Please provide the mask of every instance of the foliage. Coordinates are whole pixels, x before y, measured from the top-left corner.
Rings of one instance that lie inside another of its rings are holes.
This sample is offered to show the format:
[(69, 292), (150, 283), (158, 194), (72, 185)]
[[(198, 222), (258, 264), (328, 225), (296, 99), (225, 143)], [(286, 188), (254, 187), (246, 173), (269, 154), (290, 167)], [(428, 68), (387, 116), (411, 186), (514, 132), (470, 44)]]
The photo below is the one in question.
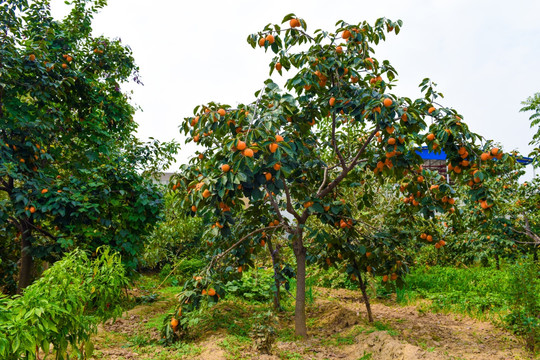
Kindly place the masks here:
[(227, 295), (231, 295), (251, 301), (262, 302), (267, 302), (272, 299), (274, 282), (272, 273), (268, 271), (254, 271), (247, 271), (241, 278), (228, 282), (223, 286)]
[(76, 250), (67, 254), (44, 273), (42, 277), (25, 289), (22, 295), (11, 298), (0, 296), (0, 303), (3, 310), (0, 314), (0, 354), (3, 359), (36, 359), (40, 348), (48, 354), (50, 345), (54, 346), (57, 359), (68, 359), (68, 348), (73, 355), (90, 357), (94, 348), (89, 337), (97, 332), (97, 324), (109, 318), (120, 316), (125, 298), (124, 289), (128, 281), (119, 255), (108, 248), (98, 248), (96, 258), (90, 258), (86, 252)]
[[(531, 123), (530, 127), (533, 128), (536, 126), (540, 125), (540, 93), (536, 93), (530, 97), (526, 100), (522, 102), (523, 107), (519, 111), (524, 112), (532, 111), (534, 112), (529, 119)], [(540, 128), (538, 128), (536, 132), (533, 136), (531, 141), (529, 145), (537, 146), (533, 150), (530, 155), (531, 156), (535, 157), (534, 162), (534, 166), (540, 166), (540, 161), (539, 157), (540, 153)]]
[(194, 258), (200, 251), (202, 238), (201, 221), (199, 218), (188, 216), (183, 212), (179, 211), (176, 205), (176, 200), (171, 193), (167, 193), (164, 198), (163, 219), (157, 223), (144, 245), (144, 250), (139, 257), (142, 266), (152, 268), (169, 263), (170, 264), (177, 264), (180, 258), (182, 262), (180, 272), (186, 275), (190, 275), (201, 267), (193, 263), (191, 274), (188, 263), (185, 262), (188, 254), (190, 258)]
[[(133, 268), (144, 238), (158, 217), (162, 197), (156, 186), (145, 176), (160, 166), (166, 167), (177, 147), (176, 143), (164, 144), (154, 141), (143, 143), (135, 138), (136, 124), (133, 119), (135, 108), (131, 105), (129, 96), (121, 90), (122, 84), (131, 81), (140, 82), (137, 68), (130, 49), (118, 40), (91, 36), (91, 22), (95, 13), (105, 5), (105, 1), (73, 0), (71, 12), (60, 22), (51, 16), (49, 0), (32, 1), (16, 0), (0, 3), (0, 52), (2, 60), (0, 94), (0, 221), (9, 224), (8, 236), (16, 231), (20, 259), (19, 289), (31, 283), (31, 272), (35, 259), (57, 260), (63, 252), (78, 246), (93, 251), (104, 243), (125, 255), (122, 259)], [(14, 242), (11, 236), (0, 238), (2, 243)]]
[(508, 294), (510, 300), (511, 312), (505, 318), (506, 324), (516, 333), (524, 337), (528, 348), (534, 351), (540, 343), (540, 263), (536, 262), (530, 256), (524, 259), (520, 259), (518, 263), (512, 267), (512, 273)]

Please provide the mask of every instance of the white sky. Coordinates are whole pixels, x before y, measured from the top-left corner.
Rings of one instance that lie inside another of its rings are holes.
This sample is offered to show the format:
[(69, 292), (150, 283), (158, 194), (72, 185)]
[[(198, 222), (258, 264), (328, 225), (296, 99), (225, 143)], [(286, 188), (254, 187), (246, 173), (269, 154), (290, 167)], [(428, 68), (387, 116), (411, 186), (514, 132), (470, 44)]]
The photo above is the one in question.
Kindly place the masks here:
[[(308, 31), (320, 28), (333, 31), (335, 22), (342, 19), (352, 24), (366, 19), (372, 23), (380, 16), (394, 20), (402, 19), (404, 24), (399, 35), (391, 34), (385, 42), (376, 47), (376, 56), (379, 60), (388, 59), (398, 72), (399, 84), (393, 91), (401, 96), (419, 97), (418, 85), (424, 77), (430, 77), (445, 96), (443, 104), (457, 109), (473, 131), (503, 144), (506, 150), (517, 149), (526, 155), (532, 148), (528, 145), (533, 133), (526, 113), (519, 113), (522, 101), (540, 90), (540, 21), (540, 1), (412, 0), (365, 1), (360, 0), (324, 1), (315, 0), (303, 1), (222, 1), (109, 0), (109, 5), (94, 18), (94, 34), (120, 38), (133, 49), (144, 86), (134, 86), (134, 102), (144, 110), (136, 114), (141, 139), (152, 137), (165, 141), (175, 139), (183, 143), (179, 161), (184, 162), (195, 153), (195, 147), (185, 145), (178, 128), (184, 117), (189, 116), (196, 105), (212, 101), (234, 104), (253, 101), (254, 93), (268, 76), (268, 65), (273, 53), (251, 48), (246, 41), (248, 35), (256, 32), (269, 23), (280, 23), (284, 15), (293, 12), (308, 22)], [(51, 0), (53, 14), (60, 18), (67, 10), (62, 0)]]

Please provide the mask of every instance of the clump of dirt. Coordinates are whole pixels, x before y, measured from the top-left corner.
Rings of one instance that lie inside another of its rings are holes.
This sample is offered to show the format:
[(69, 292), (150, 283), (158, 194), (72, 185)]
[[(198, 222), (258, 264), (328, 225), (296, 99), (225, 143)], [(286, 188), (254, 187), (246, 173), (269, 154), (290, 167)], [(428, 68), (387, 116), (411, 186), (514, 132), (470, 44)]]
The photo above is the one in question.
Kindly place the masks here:
[(419, 347), (410, 344), (404, 343), (391, 336), (385, 331), (378, 331), (367, 334), (362, 334), (356, 337), (357, 343), (343, 348), (344, 359), (358, 359), (359, 355), (370, 354), (372, 360), (390, 360), (394, 359), (405, 360), (409, 360), (424, 359), (429, 360), (442, 359), (433, 353), (429, 353)]
[[(455, 358), (465, 358), (469, 360), (520, 359), (526, 359), (530, 358), (529, 354), (524, 350), (522, 342), (508, 332), (496, 327), (491, 323), (477, 320), (462, 315), (435, 313), (423, 311), (414, 306), (400, 306), (396, 304), (388, 305), (374, 301), (372, 308), (374, 320), (397, 333), (397, 339), (407, 343), (419, 349), (429, 350), (430, 353), (442, 359)], [(356, 293), (347, 289), (332, 290), (321, 288), (318, 289), (322, 299), (333, 298), (343, 307), (360, 312), (361, 317), (365, 319), (367, 316), (364, 303), (345, 301)]]
[(308, 318), (317, 318), (321, 320), (316, 323), (316, 329), (310, 329), (318, 331), (316, 332), (323, 336), (343, 332), (344, 330), (360, 323), (361, 319), (357, 311), (341, 306), (339, 304), (328, 302), (317, 302), (314, 306), (309, 308), (308, 313)]

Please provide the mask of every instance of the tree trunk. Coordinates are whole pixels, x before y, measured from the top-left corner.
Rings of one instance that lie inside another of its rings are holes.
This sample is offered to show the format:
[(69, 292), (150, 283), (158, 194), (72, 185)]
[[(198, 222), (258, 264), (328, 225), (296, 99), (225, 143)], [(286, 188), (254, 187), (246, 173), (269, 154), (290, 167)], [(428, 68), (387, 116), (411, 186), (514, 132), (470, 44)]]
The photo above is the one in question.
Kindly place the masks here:
[(275, 251), (270, 237), (268, 240), (268, 248), (271, 256), (274, 273), (274, 278), (276, 290), (274, 292), (274, 309), (278, 312), (282, 311), (282, 308), (280, 304), (280, 283), (278, 277), (279, 268), (278, 270), (279, 262), (279, 250), (277, 245)]
[(498, 254), (495, 253), (494, 258), (495, 256), (496, 266), (496, 270), (500, 270), (500, 260)]
[(373, 323), (373, 318), (369, 299), (368, 295), (367, 295), (365, 282), (363, 281), (362, 274), (359, 270), (358, 272), (359, 278), (358, 276), (360, 287), (368, 315), (368, 319), (369, 323)]
[(21, 253), (19, 277), (17, 292), (18, 294), (22, 293), (23, 289), (30, 285), (32, 280), (33, 260), (31, 253), (31, 231), (29, 227), (23, 222), (21, 236)]
[(307, 338), (306, 316), (305, 312), (306, 288), (306, 249), (303, 245), (303, 232), (301, 228), (297, 228), (295, 239), (293, 243), (293, 248), (297, 263), (297, 267), (296, 280), (297, 284), (296, 293), (295, 320), (295, 334), (304, 338)]

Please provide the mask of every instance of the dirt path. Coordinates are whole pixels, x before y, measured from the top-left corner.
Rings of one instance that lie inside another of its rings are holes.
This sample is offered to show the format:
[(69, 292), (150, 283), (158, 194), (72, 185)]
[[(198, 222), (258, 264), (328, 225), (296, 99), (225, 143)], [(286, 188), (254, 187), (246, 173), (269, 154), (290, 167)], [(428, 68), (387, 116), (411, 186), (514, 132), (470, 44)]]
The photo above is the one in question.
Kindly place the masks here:
[[(260, 355), (252, 349), (250, 338), (234, 336), (225, 329), (213, 329), (206, 332), (196, 340), (166, 348), (158, 344), (160, 320), (173, 306), (174, 298), (148, 305), (137, 306), (115, 322), (103, 325), (95, 339), (96, 347), (96, 359), (189, 359), (208, 360), (231, 359), (259, 359), (264, 360), (287, 359), (302, 359), (389, 360), (393, 359), (408, 360), (418, 359), (483, 360), (532, 359), (530, 354), (523, 350), (523, 345), (513, 336), (489, 323), (454, 314), (438, 314), (422, 311), (412, 306), (401, 307), (396, 305), (376, 302), (372, 305), (375, 324), (367, 324), (364, 304), (358, 301), (359, 294), (353, 291), (318, 288), (315, 302), (308, 308), (308, 324), (310, 337), (306, 342), (294, 339), (291, 312), (280, 316), (280, 333), (273, 355)], [(222, 313), (227, 312), (232, 305), (225, 300), (213, 310)], [(244, 321), (249, 323), (250, 318), (242, 319), (230, 318), (231, 322)], [(254, 309), (244, 309), (246, 314)]]
[[(531, 359), (530, 354), (523, 350), (523, 344), (515, 337), (507, 332), (497, 328), (493, 324), (472, 319), (462, 315), (433, 313), (420, 311), (415, 307), (411, 306), (400, 307), (395, 305), (390, 306), (380, 303), (374, 303), (372, 307), (376, 325), (381, 328), (388, 328), (388, 330), (375, 332), (369, 334), (363, 333), (356, 337), (357, 344), (351, 345), (350, 349), (344, 348), (344, 353), (350, 353), (349, 350), (360, 349), (372, 353), (372, 359), (455, 359), (482, 360)], [(321, 295), (315, 305), (321, 309), (321, 313), (329, 312), (330, 318), (327, 330), (339, 331), (343, 324), (353, 322), (358, 313), (363, 319), (367, 317), (364, 304), (353, 300), (357, 296), (354, 292), (346, 290), (338, 290), (318, 289)], [(356, 359), (352, 356), (343, 359)]]

